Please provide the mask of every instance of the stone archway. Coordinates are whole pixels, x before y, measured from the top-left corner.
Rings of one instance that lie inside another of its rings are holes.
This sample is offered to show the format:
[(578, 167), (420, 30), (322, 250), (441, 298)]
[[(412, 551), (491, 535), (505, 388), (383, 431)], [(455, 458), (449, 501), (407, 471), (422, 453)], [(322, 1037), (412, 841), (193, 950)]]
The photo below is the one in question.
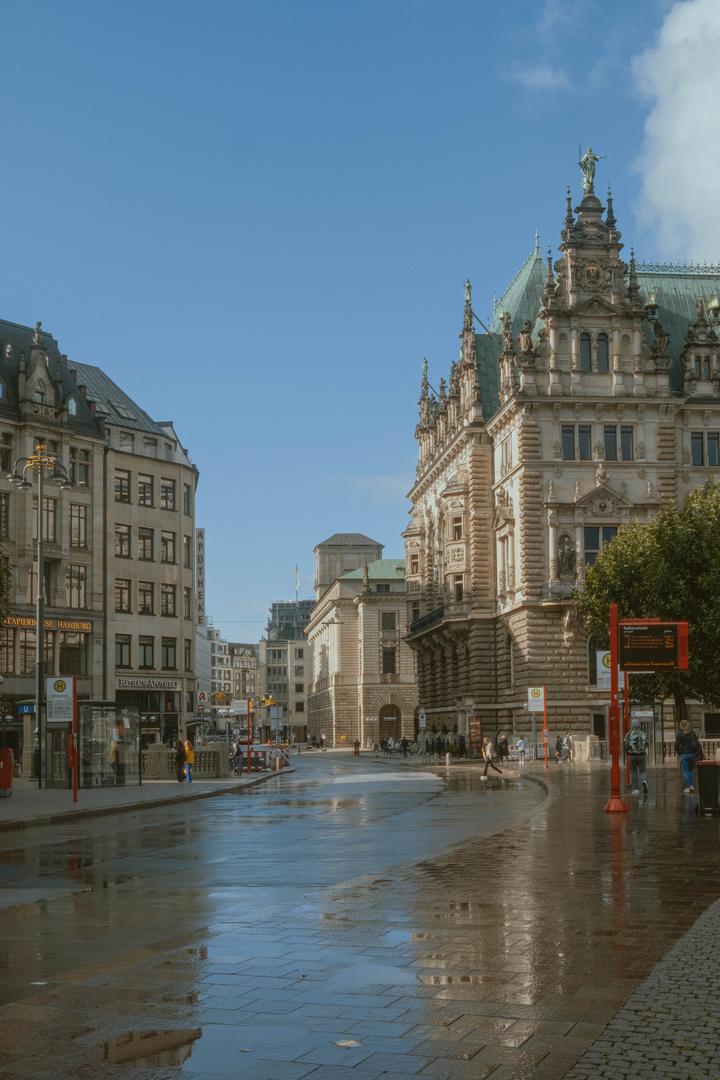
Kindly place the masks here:
[(379, 726), (379, 738), (381, 742), (387, 741), (391, 736), (396, 743), (401, 737), (401, 732), (402, 712), (400, 708), (397, 704), (385, 704), (380, 709), (378, 714)]

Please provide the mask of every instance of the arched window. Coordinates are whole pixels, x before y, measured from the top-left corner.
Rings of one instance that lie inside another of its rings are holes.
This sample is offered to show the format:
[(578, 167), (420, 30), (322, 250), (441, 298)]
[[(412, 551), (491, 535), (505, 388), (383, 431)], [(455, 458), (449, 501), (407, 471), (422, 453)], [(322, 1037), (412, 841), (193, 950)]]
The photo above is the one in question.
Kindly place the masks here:
[(699, 355), (694, 355), (694, 369), (695, 379), (701, 379), (701, 360)]
[(710, 370), (710, 360), (709, 356), (704, 356), (703, 361), (703, 379), (710, 379), (711, 375)]
[(591, 372), (591, 340), (589, 334), (583, 333), (580, 337), (580, 370), (586, 372)]
[(75, 416), (77, 412), (77, 406), (75, 398), (70, 398), (68, 404), (68, 412), (70, 416)]
[(604, 334), (599, 334), (597, 341), (597, 368), (598, 372), (608, 372), (609, 366), (608, 337)]

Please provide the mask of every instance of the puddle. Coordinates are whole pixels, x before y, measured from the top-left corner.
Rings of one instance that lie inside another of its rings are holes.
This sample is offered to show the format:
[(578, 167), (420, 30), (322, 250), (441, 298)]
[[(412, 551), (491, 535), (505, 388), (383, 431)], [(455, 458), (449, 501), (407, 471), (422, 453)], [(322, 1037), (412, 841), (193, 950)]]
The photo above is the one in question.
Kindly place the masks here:
[(389, 930), (383, 936), (384, 940), (391, 943), (395, 942), (399, 943), (412, 941), (414, 936), (411, 931), (399, 930)]
[(191, 1056), (195, 1041), (202, 1036), (202, 1029), (172, 1029), (170, 1030), (143, 1030), (130, 1032), (109, 1040), (103, 1044), (103, 1059), (113, 1064), (127, 1064), (139, 1067), (158, 1067), (179, 1066)]
[(340, 988), (351, 988), (375, 985), (387, 985), (414, 984), (417, 978), (416, 974), (401, 968), (376, 964), (368, 962), (346, 968), (334, 974), (328, 981), (328, 985)]

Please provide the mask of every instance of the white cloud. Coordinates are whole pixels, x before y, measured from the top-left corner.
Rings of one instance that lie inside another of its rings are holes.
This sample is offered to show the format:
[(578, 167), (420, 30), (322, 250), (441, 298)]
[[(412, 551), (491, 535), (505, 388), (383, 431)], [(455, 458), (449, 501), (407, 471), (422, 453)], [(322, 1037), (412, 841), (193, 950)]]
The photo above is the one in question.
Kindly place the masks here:
[(528, 89), (541, 90), (551, 90), (569, 86), (569, 79), (565, 72), (548, 64), (527, 64), (517, 63), (511, 67), (508, 74), (511, 81)]
[(415, 476), (409, 472), (401, 474), (389, 474), (363, 477), (359, 476), (351, 477), (351, 483), (357, 490), (371, 492), (377, 501), (383, 503), (396, 503), (400, 500), (404, 499), (415, 481)]
[(636, 208), (639, 220), (657, 246), (657, 257), (720, 262), (720, 216), (717, 212), (718, 179), (720, 175), (720, 67), (717, 60), (720, 49), (720, 3), (716, 0), (683, 0), (674, 4), (663, 22), (657, 42), (634, 61), (633, 72), (638, 89), (653, 102), (645, 124), (645, 136), (635, 167), (642, 177), (641, 194)]

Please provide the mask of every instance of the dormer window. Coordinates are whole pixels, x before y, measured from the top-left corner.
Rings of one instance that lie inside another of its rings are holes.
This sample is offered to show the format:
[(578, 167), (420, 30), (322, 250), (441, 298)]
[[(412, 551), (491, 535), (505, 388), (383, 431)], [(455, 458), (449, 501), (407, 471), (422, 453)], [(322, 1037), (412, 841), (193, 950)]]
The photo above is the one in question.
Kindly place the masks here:
[(45, 399), (45, 392), (44, 383), (39, 382), (36, 387), (34, 394), (34, 401), (38, 403), (44, 403)]
[(77, 404), (75, 399), (71, 398), (68, 403), (68, 414), (71, 416), (75, 416), (77, 413)]

